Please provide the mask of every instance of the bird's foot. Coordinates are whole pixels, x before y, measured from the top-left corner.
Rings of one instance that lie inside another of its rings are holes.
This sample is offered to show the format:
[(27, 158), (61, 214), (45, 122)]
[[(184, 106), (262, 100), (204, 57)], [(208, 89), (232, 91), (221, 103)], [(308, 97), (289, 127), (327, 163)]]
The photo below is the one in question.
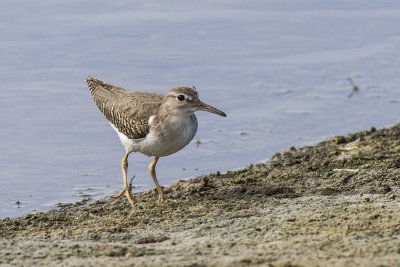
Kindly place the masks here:
[[(117, 195), (112, 197), (113, 199), (117, 199), (125, 195), (125, 196), (128, 200), (131, 205), (134, 206), (134, 202), (135, 203), (139, 201), (133, 196), (131, 192), (132, 188), (131, 182), (127, 187), (126, 187)], [(132, 180), (131, 181), (132, 183)]]

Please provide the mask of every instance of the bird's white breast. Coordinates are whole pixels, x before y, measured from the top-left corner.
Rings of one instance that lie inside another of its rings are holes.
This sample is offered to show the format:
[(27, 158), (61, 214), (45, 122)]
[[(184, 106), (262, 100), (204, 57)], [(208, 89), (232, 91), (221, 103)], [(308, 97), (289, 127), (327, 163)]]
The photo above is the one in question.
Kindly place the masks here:
[(150, 133), (146, 137), (144, 141), (143, 147), (141, 152), (147, 155), (154, 156), (167, 156), (172, 154), (180, 150), (190, 143), (197, 131), (197, 125), (198, 127), (196, 116), (195, 118), (194, 114), (188, 117), (186, 116), (182, 118), (180, 117), (173, 118), (170, 124), (171, 128), (165, 129), (162, 133), (158, 133), (150, 128)]
[(193, 113), (191, 116), (179, 117), (173, 117), (170, 123), (170, 127), (163, 130), (161, 133), (153, 130), (155, 128), (159, 130), (161, 128), (151, 127), (154, 117), (153, 115), (149, 119), (150, 131), (145, 138), (137, 139), (130, 139), (124, 134), (119, 131), (114, 125), (110, 123), (112, 127), (117, 133), (127, 153), (130, 152), (140, 152), (148, 156), (157, 156), (161, 157), (170, 155), (180, 150), (190, 143), (197, 131), (197, 125), (198, 127), (197, 119)]

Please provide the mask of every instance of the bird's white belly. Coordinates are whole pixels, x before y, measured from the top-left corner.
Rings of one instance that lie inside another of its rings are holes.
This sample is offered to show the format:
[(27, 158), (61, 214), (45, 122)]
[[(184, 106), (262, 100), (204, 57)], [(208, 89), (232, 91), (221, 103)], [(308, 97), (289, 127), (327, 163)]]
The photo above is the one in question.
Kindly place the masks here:
[(189, 117), (184, 121), (173, 123), (174, 127), (166, 133), (162, 134), (156, 133), (150, 130), (149, 134), (145, 138), (137, 139), (129, 139), (127, 136), (120, 132), (118, 130), (115, 126), (111, 124), (112, 128), (116, 131), (119, 137), (127, 152), (140, 152), (148, 156), (156, 156), (161, 157), (170, 155), (180, 150), (190, 143), (197, 131), (197, 120), (194, 115)]

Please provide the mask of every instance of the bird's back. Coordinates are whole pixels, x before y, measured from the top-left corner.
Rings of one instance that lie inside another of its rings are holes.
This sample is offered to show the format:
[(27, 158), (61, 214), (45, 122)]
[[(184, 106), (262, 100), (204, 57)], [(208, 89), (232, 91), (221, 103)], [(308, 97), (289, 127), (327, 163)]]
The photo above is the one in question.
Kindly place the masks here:
[(150, 117), (156, 113), (163, 100), (163, 96), (158, 94), (143, 92), (130, 91), (113, 85), (92, 77), (88, 77), (86, 81), (95, 103), (103, 114), (119, 131), (131, 139), (137, 139), (145, 137), (149, 132), (149, 128), (148, 121)]

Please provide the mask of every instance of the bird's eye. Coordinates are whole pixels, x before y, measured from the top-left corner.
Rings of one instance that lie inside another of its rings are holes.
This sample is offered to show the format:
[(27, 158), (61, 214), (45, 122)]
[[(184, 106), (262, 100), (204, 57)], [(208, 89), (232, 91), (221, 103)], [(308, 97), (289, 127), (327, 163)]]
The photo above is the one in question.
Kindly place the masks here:
[(183, 101), (185, 100), (185, 96), (182, 94), (178, 94), (177, 97), (178, 100), (182, 102)]

